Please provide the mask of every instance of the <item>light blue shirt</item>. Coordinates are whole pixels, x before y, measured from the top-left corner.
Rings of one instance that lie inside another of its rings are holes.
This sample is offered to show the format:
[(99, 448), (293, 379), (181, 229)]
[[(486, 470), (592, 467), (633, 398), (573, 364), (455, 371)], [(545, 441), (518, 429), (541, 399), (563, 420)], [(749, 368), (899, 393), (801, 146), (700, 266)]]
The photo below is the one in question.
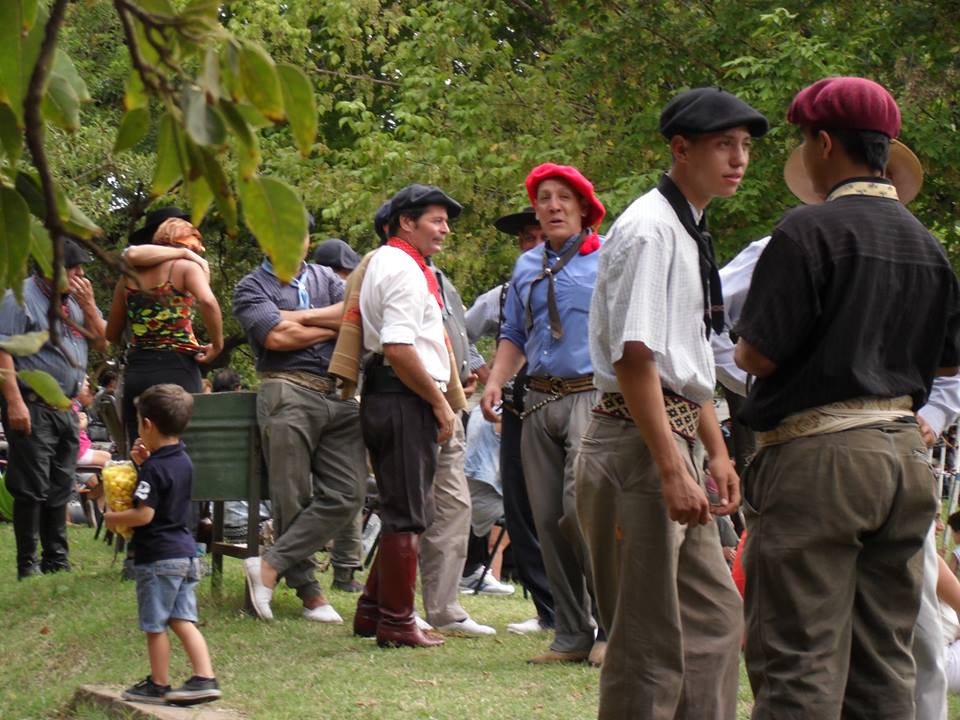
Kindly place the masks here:
[(519, 257), (515, 265), (504, 308), (504, 319), (499, 336), (499, 340), (508, 340), (522, 350), (527, 359), (529, 375), (537, 377), (551, 376), (568, 378), (591, 374), (593, 370), (589, 353), (588, 332), (589, 311), (596, 275), (599, 252), (595, 251), (587, 255), (576, 254), (554, 278), (557, 305), (563, 326), (563, 336), (558, 340), (551, 336), (547, 304), (548, 279), (544, 278), (533, 287), (532, 300), (533, 325), (528, 335), (526, 328), (526, 308), (532, 282), (542, 271), (543, 252), (547, 253), (548, 265), (552, 266), (579, 236), (575, 235), (564, 244), (559, 253), (553, 251), (548, 243), (531, 249)]

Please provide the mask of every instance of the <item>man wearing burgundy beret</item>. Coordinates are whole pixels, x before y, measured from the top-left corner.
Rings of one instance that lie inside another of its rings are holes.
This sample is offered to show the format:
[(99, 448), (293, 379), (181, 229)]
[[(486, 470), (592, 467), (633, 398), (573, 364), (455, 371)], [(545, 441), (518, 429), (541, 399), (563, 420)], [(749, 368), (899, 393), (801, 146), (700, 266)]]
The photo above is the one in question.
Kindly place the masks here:
[(914, 665), (909, 648), (919, 605), (923, 563), (921, 548), (935, 510), (935, 484), (914, 414), (927, 400), (935, 375), (955, 374), (960, 360), (960, 288), (942, 247), (899, 201), (897, 187), (883, 176), (891, 144), (900, 132), (900, 111), (888, 90), (864, 78), (825, 78), (798, 93), (786, 117), (802, 130), (801, 156), (813, 203), (790, 211), (781, 219), (758, 262), (735, 333), (740, 337), (735, 352), (736, 363), (755, 378), (740, 418), (757, 432), (759, 450), (742, 481), (749, 532), (744, 550), (747, 669), (756, 696), (753, 718), (914, 718)]

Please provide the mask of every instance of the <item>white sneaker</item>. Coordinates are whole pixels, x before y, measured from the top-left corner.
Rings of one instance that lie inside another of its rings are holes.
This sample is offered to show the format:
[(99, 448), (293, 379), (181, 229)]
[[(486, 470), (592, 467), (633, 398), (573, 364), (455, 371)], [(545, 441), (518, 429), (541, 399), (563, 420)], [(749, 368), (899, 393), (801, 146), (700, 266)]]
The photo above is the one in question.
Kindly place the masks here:
[(463, 620), (450, 623), (436, 628), (440, 633), (474, 637), (495, 635), (496, 631), (493, 627), (482, 625), (478, 623), (468, 616)]
[(525, 635), (543, 632), (547, 630), (540, 622), (539, 618), (535, 617), (522, 622), (508, 624), (506, 627), (509, 632), (520, 635)]
[(481, 566), (469, 576), (461, 577), (459, 585), (461, 594), (473, 594), (477, 593), (485, 595), (507, 596), (512, 595), (515, 591), (514, 586), (506, 583), (502, 583), (494, 577), (492, 573), (488, 570), (485, 575), (478, 591), (476, 589), (478, 580), (483, 567)]
[(415, 612), (414, 615), (414, 619), (417, 626), (422, 632), (430, 631), (434, 630), (432, 626)]
[(261, 558), (257, 556), (244, 559), (244, 570), (247, 582), (248, 593), (255, 612), (260, 619), (267, 620), (272, 620), (273, 616), (270, 604), (272, 598), (273, 590), (264, 585), (261, 578)]
[(307, 620), (331, 624), (342, 624), (343, 620), (337, 611), (328, 603), (327, 603), (311, 609), (303, 608), (303, 615)]

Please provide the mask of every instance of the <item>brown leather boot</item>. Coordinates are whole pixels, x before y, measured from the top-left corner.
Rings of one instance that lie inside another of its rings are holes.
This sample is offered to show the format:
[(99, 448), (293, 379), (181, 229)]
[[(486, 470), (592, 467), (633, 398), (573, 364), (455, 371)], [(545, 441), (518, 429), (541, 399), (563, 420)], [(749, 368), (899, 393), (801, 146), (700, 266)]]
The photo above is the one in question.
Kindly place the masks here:
[(379, 548), (371, 566), (367, 580), (362, 593), (358, 600), (356, 612), (353, 623), (353, 631), (355, 635), (362, 637), (376, 637), (378, 623), (380, 618), (379, 605), (379, 569), (381, 550)]
[(381, 561), (379, 571), (379, 601), (380, 619), (376, 633), (378, 645), (382, 647), (433, 647), (443, 644), (443, 639), (426, 636), (417, 626), (414, 617), (415, 586), (418, 563), (418, 548), (419, 536), (414, 533), (390, 533), (381, 536), (380, 549)]

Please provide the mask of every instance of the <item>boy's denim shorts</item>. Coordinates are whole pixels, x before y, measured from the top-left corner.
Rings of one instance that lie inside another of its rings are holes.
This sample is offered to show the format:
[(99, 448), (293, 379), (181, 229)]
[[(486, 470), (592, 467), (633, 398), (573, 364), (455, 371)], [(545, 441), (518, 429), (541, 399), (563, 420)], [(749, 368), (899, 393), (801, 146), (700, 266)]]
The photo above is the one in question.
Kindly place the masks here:
[(136, 588), (139, 613), (140, 629), (148, 633), (159, 633), (165, 631), (171, 619), (179, 619), (196, 623), (198, 618), (195, 594), (195, 588), (199, 581), (197, 558), (162, 559), (151, 563), (135, 565)]

